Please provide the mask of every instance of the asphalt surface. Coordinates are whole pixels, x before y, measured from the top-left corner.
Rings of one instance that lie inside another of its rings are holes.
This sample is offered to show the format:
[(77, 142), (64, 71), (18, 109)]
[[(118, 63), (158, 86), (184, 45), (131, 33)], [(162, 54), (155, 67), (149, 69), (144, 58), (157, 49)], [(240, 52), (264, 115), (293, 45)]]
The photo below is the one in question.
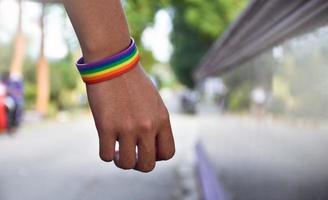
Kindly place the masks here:
[(91, 117), (85, 117), (80, 119), (63, 122), (49, 122), (25, 127), (12, 137), (2, 135), (0, 138), (0, 200), (35, 200), (42, 199), (53, 200), (84, 200), (113, 199), (117, 200), (124, 199), (142, 200), (151, 199), (161, 200), (178, 199), (177, 193), (176, 169), (179, 155), (170, 162), (162, 162), (158, 164), (155, 171), (148, 174), (132, 171), (125, 171), (117, 169), (113, 163), (105, 163), (101, 161), (98, 156), (98, 141), (96, 131)]
[(226, 117), (203, 117), (197, 122), (203, 125), (199, 131), (202, 135), (203, 144), (207, 146), (207, 152), (215, 166), (220, 180), (225, 189), (230, 195), (230, 199), (247, 200), (328, 200), (328, 131), (327, 124), (308, 124), (303, 122), (297, 123), (292, 123), (278, 122), (274, 120), (254, 119), (247, 117)]
[[(0, 200), (36, 200), (40, 199), (55, 200), (99, 200), (103, 199), (166, 200), (183, 199), (180, 191), (184, 184), (188, 186), (192, 180), (182, 181), (191, 177), (198, 177), (190, 170), (194, 154), (194, 144), (200, 139), (205, 147), (212, 163), (214, 164), (218, 178), (231, 199), (242, 200), (305, 200), (328, 199), (328, 129), (317, 126), (308, 127), (276, 122), (268, 120), (258, 120), (245, 117), (210, 115), (202, 115), (195, 117), (176, 114), (171, 116), (176, 141), (177, 153), (174, 159), (168, 162), (162, 162), (157, 165), (155, 171), (148, 174), (131, 171), (123, 171), (116, 168), (113, 164), (100, 161), (98, 157), (98, 143), (95, 129), (91, 117), (86, 117), (60, 122), (49, 122), (25, 126), (13, 137), (0, 135)], [(189, 199), (198, 199), (194, 197)]]

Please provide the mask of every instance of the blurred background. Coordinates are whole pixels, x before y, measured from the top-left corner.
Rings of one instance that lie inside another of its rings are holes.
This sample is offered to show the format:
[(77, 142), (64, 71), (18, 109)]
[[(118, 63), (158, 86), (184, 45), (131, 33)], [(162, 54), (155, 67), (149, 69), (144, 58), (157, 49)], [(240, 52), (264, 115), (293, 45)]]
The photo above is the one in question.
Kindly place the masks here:
[(98, 143), (97, 134), (88, 105), (84, 86), (74, 65), (81, 53), (77, 39), (62, 5), (56, 1), (26, 0), (0, 0), (0, 166), (0, 200), (59, 199), (67, 200), (84, 199), (216, 199), (319, 200), (328, 199), (328, 25), (328, 2), (317, 0), (303, 1), (217, 0), (140, 0), (122, 1), (128, 18), (131, 32), (137, 43), (142, 57), (142, 64), (159, 90), (171, 114), (171, 120), (176, 141), (177, 153), (171, 161), (158, 163), (155, 171), (148, 174), (119, 170), (113, 164), (103, 163), (98, 157)]

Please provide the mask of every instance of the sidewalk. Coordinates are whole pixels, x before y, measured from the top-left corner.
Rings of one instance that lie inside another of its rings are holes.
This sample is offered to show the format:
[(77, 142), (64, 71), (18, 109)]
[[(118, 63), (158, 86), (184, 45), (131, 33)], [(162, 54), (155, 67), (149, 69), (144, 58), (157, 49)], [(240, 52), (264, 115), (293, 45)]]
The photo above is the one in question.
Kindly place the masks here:
[(328, 199), (328, 156), (327, 158), (328, 135), (325, 129), (307, 128), (296, 128), (288, 125), (266, 120), (256, 120), (252, 118), (215, 114), (192, 116), (173, 114), (171, 119), (176, 142), (177, 154), (171, 161), (159, 163), (153, 173), (145, 174), (132, 171), (123, 171), (118, 169), (111, 163), (102, 163), (98, 157), (97, 135), (91, 117), (87, 117), (76, 120), (57, 123), (49, 122), (40, 125), (26, 126), (15, 137), (0, 136), (0, 200), (33, 200), (37, 199), (86, 200), (110, 199), (121, 200), (129, 199), (138, 200), (169, 200), (182, 199), (182, 195), (191, 196), (196, 200), (198, 195), (189, 194), (196, 191), (198, 185), (194, 183), (196, 175), (193, 170), (193, 164), (195, 153), (194, 144), (200, 139), (207, 151), (210, 161), (214, 164), (218, 177), (226, 191), (232, 199), (241, 200), (301, 200)]

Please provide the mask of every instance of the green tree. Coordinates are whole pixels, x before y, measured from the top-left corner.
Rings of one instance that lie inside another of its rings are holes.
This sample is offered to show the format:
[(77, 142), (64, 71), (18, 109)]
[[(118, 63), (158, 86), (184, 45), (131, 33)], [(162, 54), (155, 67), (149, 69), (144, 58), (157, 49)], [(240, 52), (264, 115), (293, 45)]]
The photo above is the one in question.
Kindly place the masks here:
[(171, 0), (171, 5), (173, 9), (173, 25), (172, 42), (174, 47), (174, 51), (171, 60), (171, 64), (177, 77), (182, 83), (191, 88), (194, 87), (194, 82), (192, 76), (193, 71), (206, 52), (216, 39), (218, 37), (222, 34), (227, 27), (235, 18), (245, 6), (248, 1), (246, 0)]
[(12, 53), (12, 45), (10, 44), (11, 45), (5, 44), (0, 44), (0, 72), (1, 74), (6, 71), (8, 71), (8, 67), (9, 69)]
[(155, 62), (152, 52), (146, 49), (142, 45), (141, 40), (142, 34), (145, 29), (153, 24), (155, 15), (158, 10), (169, 5), (167, 0), (161, 0), (157, 1), (151, 0), (130, 0), (128, 1), (124, 1), (123, 4), (128, 17), (128, 20), (132, 36), (133, 36), (138, 46), (140, 53), (142, 56), (142, 63), (148, 72), (151, 68), (151, 67)]
[(70, 100), (70, 96), (71, 92), (75, 90), (77, 88), (77, 84), (80, 79), (78, 71), (75, 68), (71, 67), (66, 67), (74, 65), (74, 59), (72, 55), (73, 54), (68, 54), (64, 59), (56, 61), (50, 62), (51, 76), (51, 91), (50, 96), (51, 102), (55, 103), (57, 107), (57, 109), (61, 110), (64, 109), (69, 109), (75, 103)]

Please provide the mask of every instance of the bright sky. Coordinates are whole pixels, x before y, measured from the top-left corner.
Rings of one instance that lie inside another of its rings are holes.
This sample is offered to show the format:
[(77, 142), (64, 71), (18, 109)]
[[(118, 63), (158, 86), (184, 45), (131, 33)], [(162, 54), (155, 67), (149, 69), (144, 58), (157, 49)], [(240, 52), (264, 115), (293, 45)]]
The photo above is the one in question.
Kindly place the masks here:
[[(64, 57), (69, 52), (65, 42), (65, 37), (74, 35), (69, 21), (63, 21), (61, 16), (63, 11), (61, 7), (59, 6), (54, 8), (47, 14), (45, 27), (46, 35), (46, 45), (45, 54), (50, 59), (59, 59)], [(156, 59), (162, 62), (168, 62), (172, 51), (172, 46), (169, 40), (169, 35), (172, 28), (170, 17), (167, 11), (162, 10), (157, 13), (154, 26), (146, 29), (141, 40), (145, 46), (152, 51)], [(40, 37), (40, 30), (38, 24), (39, 17), (41, 13), (41, 9), (39, 4), (32, 2), (23, 2), (23, 29), (29, 39), (28, 50), (28, 54), (33, 57), (37, 57), (39, 50), (40, 43), (39, 39)], [(18, 12), (18, 7), (16, 2), (11, 0), (2, 0), (0, 4), (0, 43), (7, 43), (11, 40), (16, 29)]]
[(146, 29), (143, 34), (142, 39), (143, 44), (153, 52), (155, 58), (160, 61), (163, 62), (168, 62), (170, 58), (172, 51), (172, 46), (170, 42), (170, 33), (172, 29), (172, 25), (170, 17), (167, 11), (163, 10), (160, 10), (156, 15), (155, 19), (155, 23), (154, 26)]

